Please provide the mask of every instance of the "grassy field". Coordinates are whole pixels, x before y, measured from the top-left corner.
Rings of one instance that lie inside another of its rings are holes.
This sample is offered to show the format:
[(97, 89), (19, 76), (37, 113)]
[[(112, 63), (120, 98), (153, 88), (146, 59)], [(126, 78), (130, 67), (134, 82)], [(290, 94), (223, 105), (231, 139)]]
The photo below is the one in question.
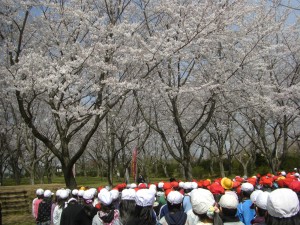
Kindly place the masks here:
[[(21, 191), (26, 190), (29, 196), (29, 200), (28, 213), (21, 214), (3, 215), (2, 220), (2, 225), (34, 225), (36, 224), (31, 214), (31, 202), (35, 196), (35, 192), (37, 188), (49, 189), (53, 192), (60, 188), (64, 188), (65, 186), (64, 181), (62, 177), (57, 177), (53, 179), (53, 184), (41, 184), (29, 185), (28, 179), (22, 179), (22, 185), (13, 185), (13, 180), (8, 179), (4, 181), (5, 186), (0, 186), (0, 192), (9, 191)], [(76, 177), (76, 179), (78, 186), (93, 187), (103, 186), (107, 185), (107, 180), (96, 177)], [(163, 179), (157, 178), (150, 181), (155, 182)], [(115, 179), (115, 184), (123, 182), (122, 180), (117, 181), (119, 180)]]
[[(31, 202), (35, 196), (35, 192), (37, 188), (49, 189), (53, 192), (60, 188), (64, 188), (65, 186), (64, 181), (62, 177), (57, 177), (53, 179), (54, 183), (50, 184), (41, 184), (29, 185), (28, 179), (22, 179), (22, 185), (13, 185), (13, 180), (8, 179), (3, 183), (7, 186), (0, 186), (0, 192), (9, 191), (21, 191), (26, 190), (29, 196), (29, 204), (27, 213), (7, 215), (3, 215), (2, 220), (2, 225), (34, 225), (36, 224), (31, 214)], [(97, 187), (101, 185), (106, 185), (107, 183), (105, 179), (101, 179), (96, 177), (77, 177), (76, 179), (78, 186)]]

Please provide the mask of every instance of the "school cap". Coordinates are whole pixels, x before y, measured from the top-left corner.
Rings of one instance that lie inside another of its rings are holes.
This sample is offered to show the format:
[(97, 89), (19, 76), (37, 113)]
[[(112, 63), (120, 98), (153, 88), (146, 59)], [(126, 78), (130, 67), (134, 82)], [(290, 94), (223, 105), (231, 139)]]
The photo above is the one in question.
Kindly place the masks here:
[(101, 204), (105, 205), (109, 205), (111, 204), (113, 199), (111, 194), (110, 191), (106, 190), (107, 189), (102, 189), (98, 194), (98, 198), (101, 203)]
[(167, 196), (167, 201), (172, 204), (178, 204), (182, 203), (183, 199), (184, 196), (179, 192), (177, 191), (171, 191)]
[(53, 193), (49, 190), (45, 190), (43, 195), (44, 195), (45, 198), (47, 198), (51, 197), (54, 193)]
[(220, 199), (219, 204), (221, 207), (231, 209), (236, 209), (238, 205), (238, 203), (239, 203), (237, 199), (234, 195), (230, 194), (224, 194)]
[(136, 192), (134, 189), (124, 189), (123, 191), (122, 189), (121, 198), (123, 200), (135, 200)]
[(248, 183), (243, 183), (241, 186), (241, 190), (247, 192), (252, 192), (254, 190), (254, 186), (250, 183), (246, 182)]
[(85, 190), (83, 194), (83, 199), (88, 200), (90, 200), (94, 198), (94, 191), (89, 189), (87, 190)]
[(36, 195), (43, 195), (44, 194), (44, 190), (40, 188), (36, 190)]
[(69, 196), (69, 192), (67, 190), (63, 189), (61, 189), (59, 193), (59, 198), (62, 199), (67, 199)]
[(265, 191), (266, 192), (260, 192), (256, 198), (256, 206), (262, 209), (266, 210), (267, 208), (267, 201), (270, 193)]
[(152, 206), (155, 200), (155, 192), (151, 190), (147, 189), (141, 189), (137, 191), (136, 194), (135, 200), (137, 205), (140, 206), (144, 207), (148, 206)]
[(214, 205), (215, 201), (215, 200), (212, 193), (209, 190), (201, 188), (196, 189), (192, 190), (190, 194), (192, 207), (193, 211), (200, 215), (206, 213), (210, 207)]
[(221, 185), (224, 189), (229, 190), (233, 188), (233, 181), (230, 179), (226, 177), (224, 177), (223, 179), (222, 177), (221, 184)]
[(252, 203), (255, 203), (258, 195), (264, 191), (261, 190), (256, 190), (252, 192), (250, 196), (250, 201), (251, 199)]
[(282, 188), (274, 190), (270, 193), (267, 202), (267, 210), (269, 214), (270, 215), (274, 217), (281, 218), (287, 218), (291, 217), (295, 215), (299, 212), (299, 201), (296, 193), (290, 189), (286, 188)]

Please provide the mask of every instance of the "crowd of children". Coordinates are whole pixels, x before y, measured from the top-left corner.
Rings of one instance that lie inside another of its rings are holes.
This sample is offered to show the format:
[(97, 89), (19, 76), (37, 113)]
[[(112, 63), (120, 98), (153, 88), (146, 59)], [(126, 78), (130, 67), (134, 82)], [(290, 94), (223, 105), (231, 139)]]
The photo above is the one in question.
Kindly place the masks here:
[(173, 179), (153, 184), (143, 183), (119, 184), (112, 188), (104, 187), (93, 188), (83, 187), (74, 190), (66, 189), (58, 189), (55, 194), (49, 190), (36, 189), (36, 197), (32, 203), (32, 214), (38, 225), (101, 225), (105, 224), (116, 225), (212, 225), (300, 225), (299, 202), (300, 185), (299, 174), (295, 172), (289, 173), (283, 171), (275, 175), (271, 174), (242, 177), (237, 176), (232, 179), (225, 177), (212, 180), (208, 179), (204, 180), (185, 182)]

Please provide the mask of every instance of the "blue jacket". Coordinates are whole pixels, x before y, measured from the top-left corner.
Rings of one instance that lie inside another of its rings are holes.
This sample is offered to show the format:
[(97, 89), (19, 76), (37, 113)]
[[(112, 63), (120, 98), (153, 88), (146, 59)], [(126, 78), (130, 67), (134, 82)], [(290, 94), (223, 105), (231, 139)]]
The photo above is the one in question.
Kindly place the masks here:
[(255, 215), (255, 210), (250, 208), (251, 204), (252, 206), (252, 201), (249, 199), (248, 199), (238, 204), (237, 211), (237, 215), (242, 222), (246, 225), (251, 225), (251, 220), (254, 219)]

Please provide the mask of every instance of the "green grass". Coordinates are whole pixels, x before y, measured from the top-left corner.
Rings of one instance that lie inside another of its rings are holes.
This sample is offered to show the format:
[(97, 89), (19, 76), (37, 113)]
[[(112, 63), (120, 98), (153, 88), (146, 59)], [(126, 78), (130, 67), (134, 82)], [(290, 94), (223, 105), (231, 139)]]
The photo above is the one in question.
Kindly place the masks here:
[(5, 225), (36, 225), (36, 223), (31, 214), (29, 213), (27, 214), (19, 214), (9, 215), (3, 216), (2, 220), (2, 224)]
[[(0, 191), (15, 190), (27, 190), (29, 197), (29, 203), (30, 205), (32, 200), (35, 196), (35, 190), (38, 188), (49, 189), (55, 192), (59, 188), (65, 187), (65, 183), (63, 177), (54, 177), (51, 184), (46, 184), (48, 183), (41, 184), (37, 181), (35, 185), (29, 185), (29, 178), (22, 178), (21, 185), (15, 185), (13, 179), (4, 179), (4, 185), (0, 186)], [(23, 214), (3, 215), (2, 224), (7, 225), (34, 225), (36, 224), (30, 212), (27, 213)], [(106, 178), (92, 177), (76, 177), (76, 180), (79, 187), (84, 186), (93, 187), (104, 186), (108, 183)], [(167, 181), (167, 178), (152, 178), (149, 180), (153, 183), (163, 180)], [(120, 179), (119, 181), (115, 177), (114, 184), (122, 183), (124, 181)], [(133, 180), (129, 181), (133, 183)]]
[[(106, 178), (92, 177), (76, 177), (76, 181), (79, 187), (80, 186), (96, 186), (101, 184), (102, 185), (108, 182)], [(7, 179), (4, 179), (2, 186), (14, 186), (16, 185), (14, 179), (10, 178), (5, 178)], [(62, 184), (64, 186), (65, 186), (65, 182), (63, 177), (59, 177), (57, 176), (52, 178), (52, 183), (58, 184)], [(30, 185), (30, 181), (29, 178), (25, 177), (21, 179), (21, 184), (19, 185)], [(48, 184), (48, 182), (46, 179), (42, 182), (39, 180), (35, 180), (35, 184), (37, 185), (42, 184)]]
[[(107, 179), (106, 177), (102, 178), (96, 177), (90, 177), (78, 176), (77, 175), (76, 180), (78, 187), (83, 186), (93, 187), (104, 186), (108, 184)], [(63, 188), (64, 186), (65, 188), (65, 182), (63, 177), (61, 176), (54, 176), (52, 180), (52, 184), (61, 184)], [(5, 178), (3, 182), (2, 186), (16, 186), (15, 181), (11, 178)], [(30, 185), (30, 183), (29, 178), (25, 177), (21, 179), (21, 185)], [(167, 178), (150, 178), (150, 182), (155, 183), (153, 182), (158, 182), (162, 180), (166, 181), (169, 179)], [(122, 178), (118, 180), (117, 178), (114, 178), (114, 185), (124, 182)], [(45, 184), (49, 184), (48, 183), (46, 178), (43, 183), (38, 180), (35, 181), (35, 185)], [(131, 183), (135, 182), (131, 178), (130, 183)]]

